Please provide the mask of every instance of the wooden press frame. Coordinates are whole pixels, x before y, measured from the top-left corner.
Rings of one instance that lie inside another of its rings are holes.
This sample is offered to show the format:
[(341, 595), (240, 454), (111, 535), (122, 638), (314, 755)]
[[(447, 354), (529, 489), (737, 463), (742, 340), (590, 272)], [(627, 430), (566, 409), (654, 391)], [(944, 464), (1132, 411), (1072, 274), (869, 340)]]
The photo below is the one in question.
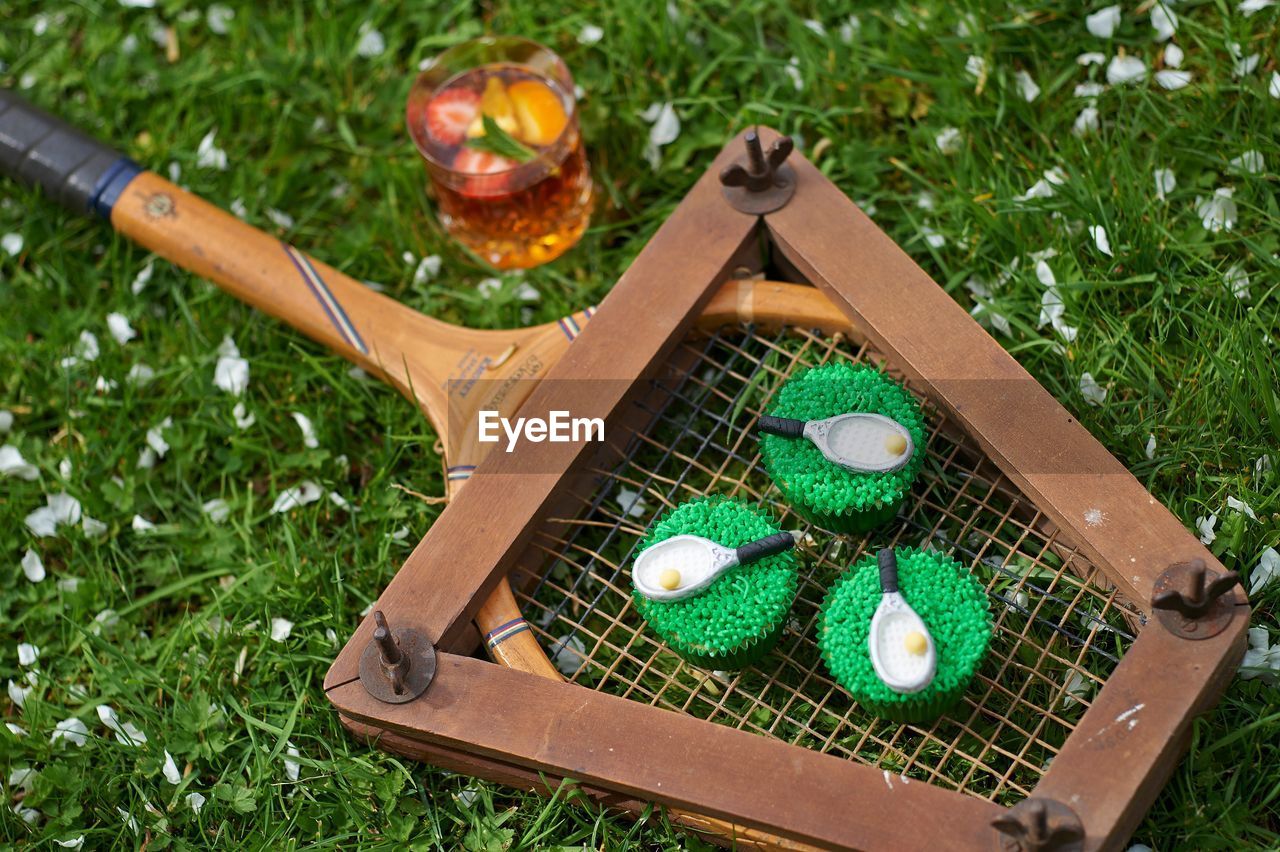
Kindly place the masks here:
[[(647, 801), (816, 846), (844, 848), (997, 848), (1001, 838), (991, 821), (1007, 810), (996, 803), (925, 784), (886, 786), (881, 770), (724, 726), (490, 663), (464, 654), (472, 618), (549, 512), (562, 480), (586, 461), (590, 446), (543, 443), (489, 455), (412, 553), (376, 603), (394, 627), (418, 629), (437, 647), (438, 670), (426, 693), (405, 704), (386, 704), (369, 695), (358, 678), (359, 657), (371, 640), (372, 620), (364, 619), (325, 677), (326, 694), (355, 730), (384, 733), (395, 748), (463, 771), (523, 786), (571, 778), (612, 804), (634, 807)], [(581, 335), (525, 403), (529, 411), (565, 409), (577, 416), (612, 418), (638, 384), (655, 374), (737, 262), (767, 237), (784, 260), (825, 293), (868, 339), (974, 439), (997, 466), (1130, 601), (1148, 612), (1154, 583), (1170, 565), (1199, 560), (1220, 573), (1224, 570), (1204, 546), (945, 292), (807, 160), (792, 154), (798, 191), (785, 207), (760, 217), (739, 213), (723, 197), (716, 175), (743, 150), (739, 138), (730, 143), (620, 279)], [(1131, 835), (1186, 747), (1191, 720), (1219, 698), (1243, 651), (1249, 612), (1242, 590), (1234, 589), (1230, 621), (1220, 634), (1200, 641), (1181, 638), (1152, 618), (1135, 640), (1032, 793), (1034, 799), (1067, 806), (1080, 821), (1086, 849), (1115, 847)], [(1140, 724), (1126, 723), (1140, 705)]]

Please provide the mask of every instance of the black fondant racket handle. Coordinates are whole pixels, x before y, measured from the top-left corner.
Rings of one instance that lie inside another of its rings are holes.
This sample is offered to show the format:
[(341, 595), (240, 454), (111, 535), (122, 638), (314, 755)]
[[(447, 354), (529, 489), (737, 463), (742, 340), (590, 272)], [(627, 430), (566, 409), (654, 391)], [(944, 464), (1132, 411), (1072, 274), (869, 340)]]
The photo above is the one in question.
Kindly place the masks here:
[(739, 564), (745, 564), (790, 550), (796, 545), (796, 538), (789, 532), (781, 532), (747, 543), (735, 549)]
[(797, 419), (777, 417), (763, 415), (759, 417), (758, 424), (759, 431), (766, 434), (771, 434), (793, 438), (798, 438), (803, 436), (806, 421)]
[(0, 89), (0, 173), (32, 186), (39, 186), (54, 200), (71, 211), (82, 214), (96, 212), (106, 215), (123, 185), (139, 171), (139, 167), (125, 156), (33, 105), (12, 91)]
[(895, 551), (891, 548), (883, 548), (878, 553), (878, 558), (881, 588), (883, 593), (895, 593), (899, 592), (898, 577), (898, 569)]

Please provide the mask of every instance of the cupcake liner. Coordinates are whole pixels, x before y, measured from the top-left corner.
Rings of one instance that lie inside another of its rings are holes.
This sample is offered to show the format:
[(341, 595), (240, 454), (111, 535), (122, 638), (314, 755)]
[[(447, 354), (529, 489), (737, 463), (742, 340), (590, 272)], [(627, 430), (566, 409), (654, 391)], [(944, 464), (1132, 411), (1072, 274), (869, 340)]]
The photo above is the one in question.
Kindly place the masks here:
[(791, 506), (801, 517), (819, 527), (834, 533), (859, 535), (891, 522), (897, 515), (905, 501), (905, 496), (894, 502), (866, 509), (849, 508), (843, 512), (837, 513), (812, 511), (802, 505)]
[[(636, 608), (654, 632), (667, 643), (669, 648), (692, 664), (713, 669), (734, 669), (751, 665), (770, 651), (782, 634), (796, 594), (798, 558), (792, 550), (733, 568), (699, 593), (680, 600), (653, 601), (633, 591)], [(764, 511), (737, 500), (717, 496), (692, 499), (665, 512), (652, 527), (644, 543), (645, 548), (678, 534), (701, 535), (731, 548), (779, 532), (776, 522)]]
[(870, 621), (881, 599), (878, 569), (874, 555), (865, 556), (832, 586), (820, 610), (818, 642), (823, 661), (837, 682), (868, 712), (898, 722), (925, 722), (937, 718), (960, 701), (987, 652), (992, 631), (988, 600), (981, 585), (957, 561), (939, 552), (897, 548), (900, 592), (929, 628), (937, 653), (937, 670), (933, 680), (917, 693), (898, 693), (876, 677), (868, 648)]
[(712, 651), (704, 652), (689, 646), (684, 646), (669, 638), (665, 639), (669, 649), (691, 664), (704, 669), (730, 671), (750, 667), (763, 658), (774, 649), (785, 632), (786, 623), (784, 619), (758, 639), (748, 640), (729, 652), (720, 653)]

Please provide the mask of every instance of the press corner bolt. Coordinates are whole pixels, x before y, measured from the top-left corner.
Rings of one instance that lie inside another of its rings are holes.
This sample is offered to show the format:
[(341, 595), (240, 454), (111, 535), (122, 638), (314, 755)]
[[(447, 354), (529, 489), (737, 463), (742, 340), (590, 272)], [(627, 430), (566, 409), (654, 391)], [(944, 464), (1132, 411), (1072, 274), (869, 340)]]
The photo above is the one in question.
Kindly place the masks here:
[(361, 657), (359, 675), (362, 685), (374, 698), (387, 703), (406, 703), (422, 695), (430, 684), (436, 671), (436, 657), (434, 648), (423, 634), (411, 628), (393, 631), (382, 610), (373, 612), (375, 626), (372, 636)]

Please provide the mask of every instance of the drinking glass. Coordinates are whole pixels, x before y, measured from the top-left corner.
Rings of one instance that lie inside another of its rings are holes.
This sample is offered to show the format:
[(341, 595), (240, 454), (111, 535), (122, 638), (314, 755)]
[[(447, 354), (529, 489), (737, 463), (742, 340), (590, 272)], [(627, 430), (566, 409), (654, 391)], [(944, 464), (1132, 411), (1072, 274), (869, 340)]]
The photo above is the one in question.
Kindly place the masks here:
[(492, 35), (456, 45), (430, 61), (411, 89), (406, 110), (408, 129), (427, 166), (441, 222), (450, 235), (497, 268), (526, 268), (549, 262), (577, 243), (589, 221), (592, 199), (592, 183), (579, 129), (573, 80), (562, 59), (550, 49), (525, 38)]

